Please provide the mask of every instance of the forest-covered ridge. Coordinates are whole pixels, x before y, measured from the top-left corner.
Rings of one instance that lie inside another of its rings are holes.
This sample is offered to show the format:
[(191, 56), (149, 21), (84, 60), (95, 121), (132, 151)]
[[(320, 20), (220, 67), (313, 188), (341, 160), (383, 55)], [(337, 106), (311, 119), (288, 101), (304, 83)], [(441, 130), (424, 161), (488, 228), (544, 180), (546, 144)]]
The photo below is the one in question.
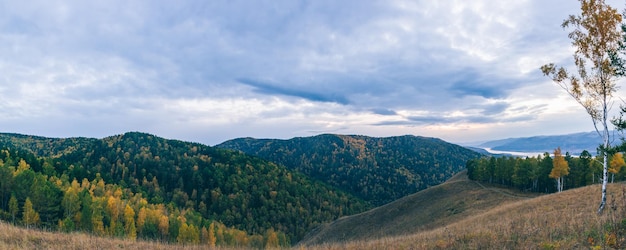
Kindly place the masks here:
[[(71, 231), (76, 230), (111, 236), (124, 237), (129, 235), (121, 225), (132, 224), (137, 237), (178, 242), (180, 228), (184, 225), (198, 236), (215, 235), (217, 245), (263, 246), (268, 234), (278, 236), (272, 245), (283, 245), (297, 240), (315, 226), (342, 216), (360, 212), (370, 207), (368, 203), (349, 194), (299, 173), (259, 158), (228, 150), (211, 147), (197, 143), (169, 140), (145, 133), (132, 132), (100, 139), (86, 138), (50, 138), (12, 134), (0, 134), (0, 211), (3, 219), (29, 226), (34, 225)], [(27, 219), (25, 206), (32, 198), (32, 207), (39, 217), (36, 224)], [(70, 209), (63, 201), (69, 195), (73, 196), (80, 194), (74, 208)], [(125, 204), (134, 212), (121, 224)], [(106, 209), (109, 201), (121, 206), (117, 209)], [(19, 209), (13, 209), (12, 198)], [(159, 218), (168, 222), (162, 225)]]
[(481, 154), (460, 146), (446, 142), (440, 139), (408, 135), (382, 138), (371, 137), (359, 135), (345, 135), (324, 134), (310, 137), (298, 137), (288, 140), (241, 138), (227, 141), (215, 147), (234, 149), (280, 164), (351, 193), (376, 205), (381, 205), (432, 186), (442, 183), (456, 173), (464, 169), (467, 161), (481, 156)]

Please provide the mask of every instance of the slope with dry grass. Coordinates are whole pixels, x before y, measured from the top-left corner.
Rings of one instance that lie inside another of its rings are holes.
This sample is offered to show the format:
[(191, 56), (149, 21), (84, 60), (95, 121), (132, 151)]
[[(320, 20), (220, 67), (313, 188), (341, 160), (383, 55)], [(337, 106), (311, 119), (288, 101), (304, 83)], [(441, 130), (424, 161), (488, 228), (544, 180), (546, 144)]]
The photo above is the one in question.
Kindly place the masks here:
[(600, 191), (600, 185), (590, 186), (538, 197), (532, 199), (509, 202), (500, 206), (495, 206), (485, 212), (468, 216), (456, 222), (442, 223), (438, 227), (409, 235), (386, 237), (374, 240), (362, 240), (340, 243), (327, 243), (309, 246), (310, 249), (465, 249), (611, 249), (622, 249), (626, 247), (624, 237), (626, 229), (626, 187), (622, 184), (611, 184), (608, 189), (609, 197), (608, 209), (601, 215), (596, 214)]
[[(54, 232), (47, 232), (38, 230), (22, 228), (0, 221), (0, 250), (9, 249), (61, 249), (65, 250), (76, 249), (142, 249), (148, 250), (159, 249), (192, 249), (209, 249), (207, 245), (190, 245), (161, 243), (159, 242), (137, 241), (109, 238), (101, 237), (80, 233), (73, 233), (69, 234)], [(230, 248), (212, 247), (211, 249), (237, 249), (235, 248)]]
[(496, 207), (537, 196), (537, 194), (520, 193), (513, 190), (487, 186), (467, 179), (466, 171), (464, 171), (442, 184), (408, 196), (396, 201), (360, 214), (341, 218), (336, 221), (318, 228), (306, 236), (299, 244), (308, 246), (322, 243), (356, 241), (366, 240), (384, 237), (406, 235), (433, 229), (459, 221), (485, 212)]

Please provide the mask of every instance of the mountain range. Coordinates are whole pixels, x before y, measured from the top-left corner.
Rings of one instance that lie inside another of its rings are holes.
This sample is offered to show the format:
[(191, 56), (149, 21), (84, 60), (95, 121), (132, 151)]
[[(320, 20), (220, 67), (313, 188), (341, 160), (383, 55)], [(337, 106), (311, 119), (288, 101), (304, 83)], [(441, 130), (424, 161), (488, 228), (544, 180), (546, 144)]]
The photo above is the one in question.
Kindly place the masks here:
[[(585, 132), (561, 135), (552, 135), (512, 138), (503, 139), (471, 144), (470, 146), (498, 151), (521, 152), (552, 152), (559, 146), (563, 152), (569, 152), (573, 154), (580, 154), (584, 149), (595, 155), (597, 147), (602, 143), (601, 138), (596, 131), (592, 132)], [(611, 132), (611, 134), (615, 139), (617, 136), (616, 132)]]

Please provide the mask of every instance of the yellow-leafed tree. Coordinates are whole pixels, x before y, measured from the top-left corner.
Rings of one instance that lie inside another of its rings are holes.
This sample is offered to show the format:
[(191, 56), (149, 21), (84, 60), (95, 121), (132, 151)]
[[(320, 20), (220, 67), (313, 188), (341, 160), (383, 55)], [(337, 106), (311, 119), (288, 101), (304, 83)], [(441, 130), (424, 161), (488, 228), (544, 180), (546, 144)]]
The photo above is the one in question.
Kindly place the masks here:
[(12, 194), (9, 200), (8, 207), (9, 205), (9, 212), (11, 216), (12, 220), (12, 223), (15, 223), (15, 219), (19, 211), (18, 203), (16, 198), (15, 195)]
[(569, 168), (568, 163), (565, 159), (561, 152), (560, 146), (559, 148), (555, 149), (554, 153), (553, 164), (553, 168), (550, 174), (549, 173), (549, 177), (555, 179), (557, 183), (557, 191), (560, 192), (563, 190), (563, 177), (569, 174)]
[(126, 237), (130, 239), (135, 240), (137, 235), (137, 233), (134, 216), (135, 216), (135, 212), (134, 212), (133, 208), (126, 204), (124, 211), (123, 217), (124, 219), (124, 226)]
[(217, 240), (215, 234), (215, 226), (214, 222), (211, 222), (208, 229), (208, 243), (209, 247), (214, 247), (216, 246), (216, 242)]
[(610, 166), (608, 170), (612, 175), (611, 182), (612, 183), (613, 183), (615, 174), (619, 172), (624, 165), (626, 165), (622, 153), (618, 153), (620, 152), (614, 154), (610, 162)]
[(23, 209), (23, 216), (22, 220), (26, 227), (30, 227), (38, 224), (40, 219), (39, 217), (39, 213), (37, 212), (33, 209), (33, 205), (29, 197), (27, 197), (24, 204)]

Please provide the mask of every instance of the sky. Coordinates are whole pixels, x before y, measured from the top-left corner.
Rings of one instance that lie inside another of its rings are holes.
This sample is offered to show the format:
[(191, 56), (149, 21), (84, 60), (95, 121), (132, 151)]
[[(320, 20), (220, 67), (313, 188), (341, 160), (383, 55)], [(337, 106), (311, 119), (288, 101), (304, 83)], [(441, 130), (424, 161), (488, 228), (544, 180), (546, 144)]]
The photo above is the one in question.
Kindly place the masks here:
[[(157, 1), (153, 0), (61, 1), (0, 1), (0, 131), (50, 137), (105, 137), (132, 131), (144, 132), (167, 138), (213, 145), (238, 137), (273, 138), (285, 139), (327, 133), (364, 135), (382, 137), (408, 134), (440, 138), (457, 143), (519, 137), (593, 131), (593, 125), (585, 110), (541, 72), (538, 67), (547, 63), (571, 65), (573, 49), (566, 31), (560, 25), (568, 15), (580, 13), (578, 0), (524, 0), (516, 1), (472, 0), (297, 1), (267, 0)], [(620, 1), (606, 1), (621, 11), (626, 5)], [(622, 101), (615, 97), (614, 112)], [(622, 88), (619, 95), (626, 96)]]

